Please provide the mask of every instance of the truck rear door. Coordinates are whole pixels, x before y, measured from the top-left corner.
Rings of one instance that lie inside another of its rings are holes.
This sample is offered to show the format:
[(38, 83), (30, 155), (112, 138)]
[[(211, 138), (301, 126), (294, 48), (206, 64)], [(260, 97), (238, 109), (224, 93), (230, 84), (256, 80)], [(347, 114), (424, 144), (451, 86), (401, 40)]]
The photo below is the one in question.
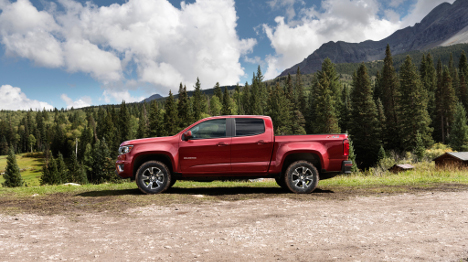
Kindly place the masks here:
[(260, 118), (232, 118), (234, 128), (231, 143), (231, 167), (233, 172), (246, 173), (258, 173), (267, 172), (271, 157), (274, 141), (273, 127), (266, 127), (264, 119)]

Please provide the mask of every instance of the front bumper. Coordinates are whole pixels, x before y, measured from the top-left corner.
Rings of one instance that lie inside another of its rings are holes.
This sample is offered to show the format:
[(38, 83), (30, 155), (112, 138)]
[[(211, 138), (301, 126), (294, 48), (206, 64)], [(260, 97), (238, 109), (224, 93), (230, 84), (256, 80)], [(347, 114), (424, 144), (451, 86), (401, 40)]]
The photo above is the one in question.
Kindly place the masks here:
[(342, 162), (342, 166), (341, 173), (347, 174), (351, 174), (352, 162), (353, 161), (347, 160)]
[(115, 172), (117, 176), (124, 179), (133, 177), (133, 173), (131, 169), (131, 162), (126, 160), (122, 160), (120, 159), (116, 161), (116, 168)]

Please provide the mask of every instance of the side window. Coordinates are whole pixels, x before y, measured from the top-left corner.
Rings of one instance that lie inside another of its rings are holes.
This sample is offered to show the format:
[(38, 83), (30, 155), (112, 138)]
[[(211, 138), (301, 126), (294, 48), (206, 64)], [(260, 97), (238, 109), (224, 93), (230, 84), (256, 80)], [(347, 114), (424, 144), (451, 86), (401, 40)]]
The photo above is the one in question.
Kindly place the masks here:
[(214, 119), (216, 120), (211, 120), (203, 122), (191, 128), (190, 130), (192, 133), (193, 139), (202, 139), (219, 138), (226, 137), (226, 119)]
[(264, 122), (263, 119), (247, 118), (237, 118), (235, 119), (236, 125), (236, 136), (250, 136), (260, 134), (265, 132)]

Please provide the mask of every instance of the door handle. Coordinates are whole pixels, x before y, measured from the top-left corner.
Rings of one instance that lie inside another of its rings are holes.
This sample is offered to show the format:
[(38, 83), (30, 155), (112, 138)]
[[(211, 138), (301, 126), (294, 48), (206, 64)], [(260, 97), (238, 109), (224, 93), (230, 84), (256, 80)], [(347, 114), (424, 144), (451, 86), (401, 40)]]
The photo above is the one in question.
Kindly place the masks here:
[(257, 143), (258, 145), (262, 145), (266, 143), (262, 140), (261, 140), (257, 141)]
[(229, 145), (223, 142), (220, 142), (216, 145), (221, 146), (226, 146)]

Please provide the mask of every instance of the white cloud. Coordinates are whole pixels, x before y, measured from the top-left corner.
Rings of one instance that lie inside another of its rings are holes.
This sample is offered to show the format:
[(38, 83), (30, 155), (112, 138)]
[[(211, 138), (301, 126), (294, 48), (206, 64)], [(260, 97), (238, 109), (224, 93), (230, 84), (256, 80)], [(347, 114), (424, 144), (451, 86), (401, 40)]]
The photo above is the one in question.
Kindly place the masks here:
[(142, 97), (134, 97), (127, 91), (119, 91), (105, 90), (102, 95), (106, 103), (110, 103), (112, 100), (110, 99), (113, 99), (119, 103), (123, 101), (127, 102), (125, 103), (139, 102), (145, 99), (147, 97), (140, 96)]
[[(325, 43), (331, 41), (342, 41), (356, 43), (368, 40), (380, 40), (392, 34), (397, 30), (420, 21), (426, 15), (436, 6), (447, 0), (417, 0), (407, 16), (402, 19), (396, 11), (391, 9), (382, 10), (383, 5), (376, 0), (322, 0), (321, 9), (311, 8), (304, 8), (299, 11), (296, 20), (286, 22), (284, 17), (276, 17), (274, 26), (263, 24), (263, 29), (270, 42), (275, 54), (266, 56), (265, 61), (268, 65), (265, 75), (266, 79), (273, 78), (280, 74), (283, 70), (300, 62)], [(388, 3), (391, 8), (396, 8), (402, 5), (405, 0), (393, 0)], [(278, 5), (278, 0), (272, 0), (270, 4)], [(453, 4), (454, 0), (449, 1)]]
[(264, 63), (263, 62), (262, 60), (259, 56), (255, 56), (252, 58), (245, 56), (244, 59), (245, 62), (251, 63), (256, 65), (260, 65)]
[[(19, 0), (12, 3), (3, 1), (0, 5), (0, 27), (1, 41), (5, 48), (6, 54), (31, 59), (36, 65), (57, 68), (61, 68), (70, 72), (82, 72), (87, 73), (104, 84), (104, 88), (110, 92), (123, 92), (120, 82), (137, 81), (140, 87), (151, 83), (163, 96), (171, 89), (176, 90), (181, 81), (191, 89), (198, 76), (204, 86), (213, 86), (218, 80), (222, 84), (230, 84), (238, 82), (245, 73), (239, 62), (240, 57), (251, 52), (256, 43), (256, 39), (240, 39), (236, 33), (237, 19), (234, 0), (198, 0), (192, 4), (181, 3), (181, 9), (176, 8), (166, 0), (130, 0), (125, 3), (99, 7), (90, 2), (83, 5), (72, 0), (58, 0), (62, 8), (51, 7), (40, 12), (27, 0)], [(135, 68), (137, 79), (126, 77)]]
[(273, 10), (284, 9), (288, 20), (292, 20), (296, 15), (295, 9), (294, 6), (297, 3), (303, 4), (305, 3), (301, 0), (271, 0), (267, 2)]
[(34, 100), (27, 98), (26, 94), (22, 92), (19, 87), (14, 87), (10, 85), (2, 85), (0, 88), (0, 109), (11, 110), (22, 110), (37, 109), (42, 110), (43, 108), (48, 109), (53, 109), (53, 106), (45, 102)]
[(76, 109), (77, 108), (79, 108), (91, 106), (92, 102), (92, 101), (91, 97), (87, 96), (82, 97), (79, 99), (75, 101), (74, 101), (65, 94), (63, 94), (62, 93), (61, 98), (67, 105), (68, 110), (69, 109), (72, 107)]
[(389, 4), (389, 6), (390, 6), (395, 8), (400, 6), (405, 0), (391, 0)]

